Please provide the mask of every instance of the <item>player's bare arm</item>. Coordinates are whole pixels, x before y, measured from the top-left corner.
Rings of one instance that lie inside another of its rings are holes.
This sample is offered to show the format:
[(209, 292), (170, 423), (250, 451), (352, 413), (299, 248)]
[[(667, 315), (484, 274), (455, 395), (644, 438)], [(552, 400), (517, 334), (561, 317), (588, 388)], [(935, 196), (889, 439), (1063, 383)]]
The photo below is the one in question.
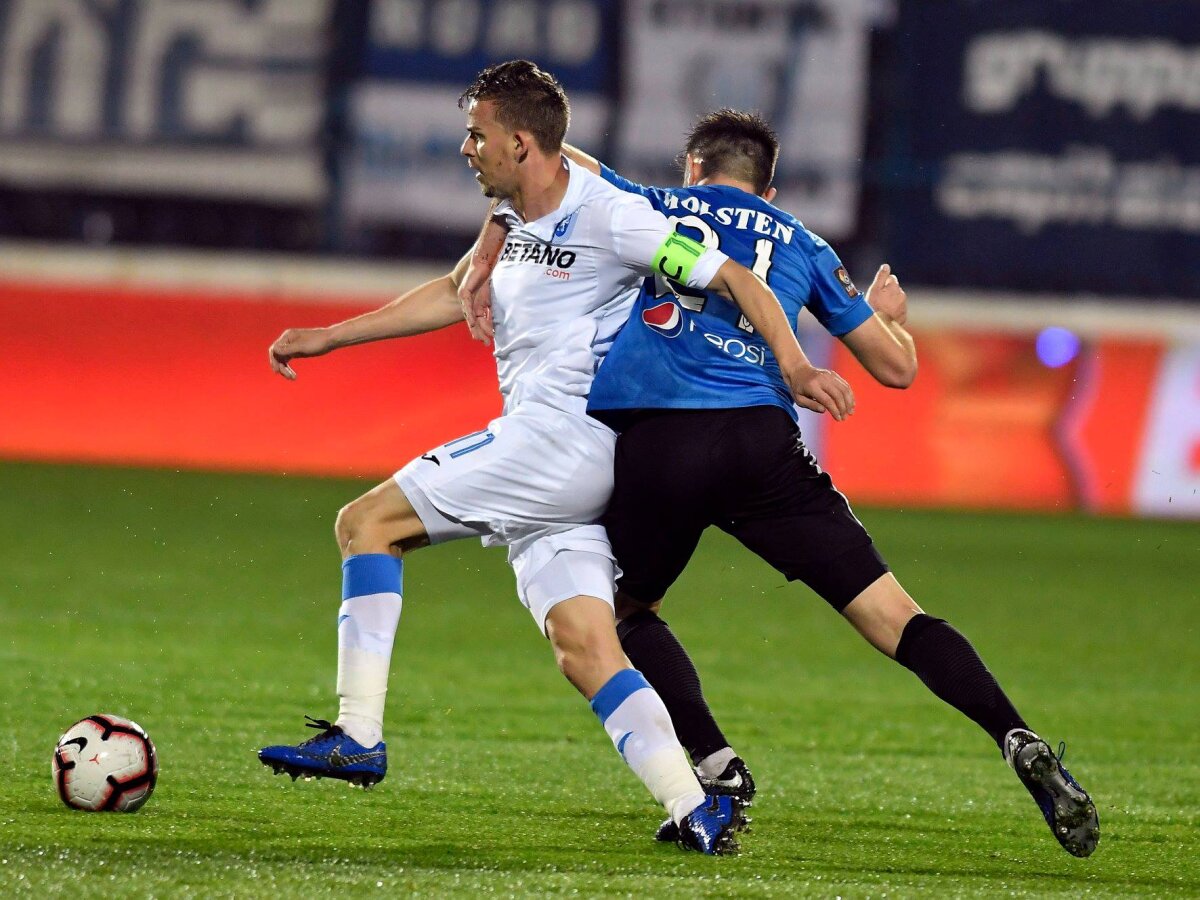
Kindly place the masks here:
[(595, 174), (599, 175), (601, 171), (601, 164), (597, 159), (570, 144), (564, 143), (561, 149), (564, 156), (565, 156), (578, 165)]
[(865, 297), (875, 312), (873, 316), (845, 335), (841, 339), (864, 367), (877, 381), (886, 386), (903, 389), (911, 385), (917, 373), (917, 358), (914, 340), (904, 327), (907, 316), (906, 294), (887, 263), (880, 267)]
[(275, 372), (290, 380), (295, 380), (296, 374), (290, 363), (292, 359), (317, 357), (344, 347), (392, 338), (412, 336), (446, 327), (462, 320), (462, 313), (457, 294), (459, 285), (466, 273), (470, 257), (468, 252), (450, 272), (411, 290), (376, 310), (327, 327), (287, 329), (269, 348), (269, 363)]
[(784, 311), (773, 291), (748, 269), (730, 259), (722, 265), (708, 288), (733, 301), (767, 343), (775, 356), (785, 380), (797, 404), (814, 412), (828, 412), (839, 422), (854, 412), (854, 397), (850, 386), (835, 372), (813, 366), (800, 346)]

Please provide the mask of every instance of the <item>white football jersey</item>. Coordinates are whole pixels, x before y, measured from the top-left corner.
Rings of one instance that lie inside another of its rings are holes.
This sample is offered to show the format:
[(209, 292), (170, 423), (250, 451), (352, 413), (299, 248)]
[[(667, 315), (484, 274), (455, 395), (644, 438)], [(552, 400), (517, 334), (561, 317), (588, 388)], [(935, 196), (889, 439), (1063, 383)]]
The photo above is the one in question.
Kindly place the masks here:
[[(618, 189), (600, 177), (564, 158), (570, 177), (560, 208), (534, 221), (526, 223), (506, 200), (498, 204), (495, 215), (506, 221), (510, 231), (492, 275), (491, 294), (495, 332), (494, 351), (506, 414), (523, 400), (534, 399), (582, 415), (595, 370), (627, 318), (643, 278), (650, 274), (656, 253), (674, 228), (644, 197)], [(688, 285), (705, 288), (728, 257), (717, 250), (708, 250), (694, 263)]]

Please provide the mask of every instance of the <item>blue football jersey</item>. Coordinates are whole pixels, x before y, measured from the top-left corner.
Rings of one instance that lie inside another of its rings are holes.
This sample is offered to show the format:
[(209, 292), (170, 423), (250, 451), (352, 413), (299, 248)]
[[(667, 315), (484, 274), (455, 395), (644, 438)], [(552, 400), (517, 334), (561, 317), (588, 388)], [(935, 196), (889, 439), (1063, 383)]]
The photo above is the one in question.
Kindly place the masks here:
[[(643, 409), (730, 408), (777, 404), (797, 418), (792, 398), (770, 349), (734, 304), (714, 292), (696, 291), (659, 276), (645, 279), (629, 319), (598, 371), (591, 389), (588, 411), (617, 428), (624, 411)], [(714, 185), (665, 189), (640, 186), (602, 166), (602, 177), (621, 189), (642, 194), (674, 223), (676, 230), (722, 252), (753, 271), (773, 289), (794, 328), (801, 308), (807, 307), (830, 333), (840, 337), (872, 316), (872, 309), (854, 285), (834, 250), (792, 216), (752, 194), (730, 186)]]

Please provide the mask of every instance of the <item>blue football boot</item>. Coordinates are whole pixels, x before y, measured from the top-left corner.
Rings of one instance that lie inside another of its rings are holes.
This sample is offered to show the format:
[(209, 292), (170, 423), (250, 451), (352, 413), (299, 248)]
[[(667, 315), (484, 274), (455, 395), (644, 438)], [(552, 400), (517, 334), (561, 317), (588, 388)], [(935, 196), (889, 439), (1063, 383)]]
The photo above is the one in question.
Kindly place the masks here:
[(707, 855), (736, 855), (740, 850), (735, 834), (744, 827), (746, 822), (741, 805), (737, 798), (726, 795), (708, 795), (704, 801), (684, 817), (679, 824), (677, 844), (683, 849), (701, 852)]
[(258, 751), (259, 760), (277, 774), (288, 773), (294, 781), (300, 776), (308, 780), (327, 777), (347, 781), (352, 787), (371, 788), (384, 778), (387, 769), (386, 744), (381, 741), (371, 748), (363, 747), (336, 725), (327, 721), (306, 716), (308, 727), (318, 729), (321, 733), (295, 746), (283, 745), (269, 746)]
[(1061, 743), (1057, 757), (1038, 735), (1025, 729), (1014, 729), (1005, 736), (1003, 751), (1005, 758), (1036, 802), (1056, 839), (1068, 852), (1077, 857), (1088, 857), (1096, 848), (1100, 836), (1097, 810), (1089, 795), (1060, 763), (1066, 747)]
[[(734, 757), (717, 778), (709, 779), (697, 772), (702, 787), (708, 795), (726, 795), (736, 798), (743, 809), (750, 806), (756, 793), (756, 784), (745, 762), (739, 757)], [(667, 818), (660, 826), (655, 835), (656, 842), (677, 843), (679, 838), (679, 828), (671, 818)], [(738, 830), (748, 830), (749, 818), (744, 818)]]

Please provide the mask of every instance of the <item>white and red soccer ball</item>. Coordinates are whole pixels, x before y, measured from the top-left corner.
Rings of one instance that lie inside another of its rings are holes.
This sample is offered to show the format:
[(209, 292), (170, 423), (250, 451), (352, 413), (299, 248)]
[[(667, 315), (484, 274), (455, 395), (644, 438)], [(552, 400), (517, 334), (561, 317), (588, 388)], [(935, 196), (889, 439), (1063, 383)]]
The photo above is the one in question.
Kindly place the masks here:
[(149, 799), (157, 779), (158, 765), (155, 747), (144, 730), (134, 722), (116, 715), (102, 714), (90, 716), (75, 723), (63, 734), (55, 748), (52, 767), (55, 784), (61, 799), (69, 808), (91, 811), (136, 811)]

